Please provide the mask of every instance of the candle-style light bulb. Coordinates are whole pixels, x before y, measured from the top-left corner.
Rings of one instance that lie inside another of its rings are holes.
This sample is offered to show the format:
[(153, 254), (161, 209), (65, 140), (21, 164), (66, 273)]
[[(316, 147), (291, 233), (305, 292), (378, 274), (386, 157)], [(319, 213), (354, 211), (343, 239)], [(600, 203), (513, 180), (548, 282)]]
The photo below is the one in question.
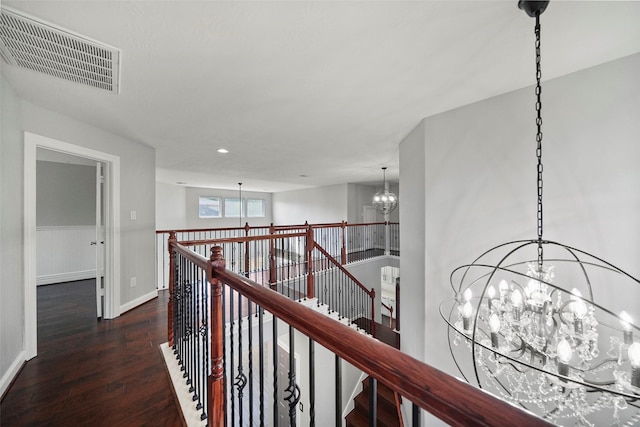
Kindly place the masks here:
[(473, 308), (470, 302), (468, 301), (464, 304), (462, 312), (463, 322), (463, 327), (465, 331), (471, 330), (470, 329), (470, 319), (473, 313)]
[(521, 292), (517, 289), (516, 289), (512, 292), (511, 296), (511, 300), (513, 308), (513, 317), (515, 321), (520, 321), (522, 309), (522, 304), (523, 300)]
[[(568, 376), (569, 371), (568, 368), (568, 364), (572, 356), (573, 352), (569, 343), (564, 337), (558, 344), (557, 348), (558, 362), (558, 371), (560, 375)], [(567, 380), (561, 379), (562, 382)]]
[(492, 301), (495, 297), (496, 291), (493, 285), (490, 285), (487, 289), (488, 303), (488, 307), (490, 311), (492, 308)]
[(503, 301), (505, 299), (508, 291), (509, 287), (508, 283), (504, 279), (499, 282), (499, 285), (500, 297)]
[(489, 319), (489, 324), (491, 341), (493, 348), (498, 348), (499, 346), (498, 334), (501, 326), (499, 316), (494, 312)]
[(472, 298), (472, 292), (470, 288), (467, 288), (463, 293), (463, 297), (465, 302), (470, 302), (470, 301)]
[(571, 308), (573, 312), (574, 316), (574, 329), (575, 333), (579, 335), (583, 333), (583, 319), (587, 313), (587, 305), (582, 299), (576, 298), (571, 304)]
[(631, 385), (635, 387), (640, 387), (640, 343), (636, 342), (629, 346), (628, 353), (629, 360), (632, 368)]
[[(582, 296), (581, 292), (577, 288), (573, 288), (571, 292), (573, 296), (576, 296), (581, 298)], [(571, 298), (572, 300), (576, 300), (576, 298), (572, 297)]]
[(623, 310), (619, 316), (621, 325), (623, 329), (624, 344), (633, 344), (633, 335), (632, 328), (633, 320), (631, 316), (627, 312)]

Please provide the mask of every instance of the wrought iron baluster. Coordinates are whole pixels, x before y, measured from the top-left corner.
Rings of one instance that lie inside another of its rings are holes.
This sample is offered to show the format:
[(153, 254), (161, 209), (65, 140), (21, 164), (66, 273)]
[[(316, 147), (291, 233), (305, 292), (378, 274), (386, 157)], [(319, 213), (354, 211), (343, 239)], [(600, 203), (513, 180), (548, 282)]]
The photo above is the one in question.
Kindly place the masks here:
[(335, 358), (335, 426), (342, 426), (342, 367), (340, 358), (336, 353)]
[(247, 383), (247, 378), (243, 371), (243, 353), (242, 330), (242, 296), (238, 291), (238, 372), (235, 378), (234, 384), (237, 388), (238, 400), (239, 425), (243, 427), (243, 403), (244, 389)]
[(263, 329), (264, 325), (264, 310), (261, 306), (258, 308), (259, 338), (259, 381), (260, 393), (259, 397), (260, 413), (260, 427), (264, 426), (264, 333)]
[(277, 325), (278, 319), (272, 314), (272, 335), (273, 357), (273, 423), (274, 427), (278, 427), (278, 415), (277, 411), (278, 405), (278, 344), (277, 346), (278, 329)]
[(201, 340), (201, 345), (203, 350), (203, 354), (201, 360), (201, 368), (199, 372), (201, 373), (201, 393), (200, 391), (202, 409), (201, 420), (207, 419), (208, 399), (212, 397), (209, 395), (207, 385), (208, 385), (209, 363), (210, 358), (209, 353), (209, 300), (208, 296), (209, 282), (204, 271), (203, 273), (201, 283), (201, 324), (200, 328)]
[(248, 304), (248, 369), (249, 400), (249, 425), (252, 426), (254, 425), (253, 420), (253, 357), (253, 352), (252, 350), (253, 346), (252, 337), (253, 339), (252, 324), (252, 319), (253, 315), (252, 311), (252, 301), (247, 298)]
[[(233, 288), (229, 288), (230, 294), (229, 304), (230, 306), (230, 360), (229, 369), (231, 373), (230, 377), (234, 378), (233, 372), (234, 368), (234, 339), (235, 331), (234, 333), (235, 319), (234, 315), (235, 295), (234, 297), (235, 292)], [(230, 385), (231, 395), (231, 424), (233, 425), (235, 422), (235, 392), (234, 385), (232, 384)]]
[(419, 406), (414, 403), (412, 403), (412, 427), (420, 427), (421, 425), (421, 415)]
[(369, 375), (369, 427), (377, 427), (377, 382), (375, 378)]
[[(227, 303), (226, 299), (227, 289), (227, 285), (223, 283), (222, 288), (222, 310), (223, 328), (222, 326), (223, 333), (222, 338), (223, 352), (222, 350), (223, 358), (223, 365), (224, 385), (228, 384), (227, 365), (227, 351), (226, 353), (227, 346), (226, 331), (230, 324), (230, 320), (227, 311)], [(223, 411), (225, 420), (228, 420), (228, 393), (226, 385), (224, 388), (224, 402)]]
[(309, 383), (310, 419), (310, 427), (315, 427), (315, 351), (314, 340), (311, 338), (309, 338)]
[(296, 420), (297, 408), (300, 398), (300, 391), (299, 387), (296, 383), (295, 354), (295, 341), (294, 328), (289, 325), (289, 372), (288, 376), (289, 382), (288, 386), (285, 390), (285, 393), (290, 393), (283, 398), (289, 403), (289, 411), (290, 427), (296, 427)]

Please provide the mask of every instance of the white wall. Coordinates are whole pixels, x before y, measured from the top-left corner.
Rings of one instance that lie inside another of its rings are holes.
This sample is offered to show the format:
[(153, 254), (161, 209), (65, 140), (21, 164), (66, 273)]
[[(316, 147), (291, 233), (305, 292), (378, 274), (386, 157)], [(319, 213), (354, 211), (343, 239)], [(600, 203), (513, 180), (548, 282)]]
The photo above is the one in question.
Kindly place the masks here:
[[(381, 182), (380, 185), (348, 184), (348, 214), (347, 221), (350, 223), (363, 223), (363, 206), (373, 206), (373, 198), (376, 193), (384, 188)], [(394, 193), (400, 198), (399, 191), (399, 185), (395, 183), (389, 183), (389, 190)], [(397, 209), (390, 214), (389, 220), (392, 222), (399, 222), (399, 210)], [(376, 222), (384, 222), (384, 216), (376, 212)]]
[(37, 196), (36, 203), (37, 208), (36, 223), (37, 227), (50, 226), (72, 226), (89, 225), (96, 226), (96, 215), (95, 211), (96, 203), (96, 166), (79, 165), (45, 161), (36, 161)]
[(156, 228), (159, 230), (170, 230), (183, 229), (187, 228), (186, 223), (186, 187), (179, 185), (156, 182)]
[(407, 338), (401, 339), (401, 350), (420, 360), (424, 360), (425, 308), (426, 297), (425, 274), (425, 265), (428, 261), (425, 252), (425, 242), (428, 237), (425, 232), (425, 218), (427, 209), (425, 203), (425, 172), (424, 168), (425, 158), (424, 129), (424, 120), (400, 143), (400, 185), (403, 197), (399, 204), (400, 226), (400, 253), (401, 285), (400, 289), (401, 301), (400, 319), (402, 336)]
[[(335, 415), (335, 354), (315, 342), (314, 347), (315, 369), (315, 423), (319, 426), (327, 426), (334, 425)], [(300, 401), (303, 405), (303, 412), (298, 411), (301, 426), (310, 426), (310, 407), (309, 354), (309, 338), (295, 329), (295, 352), (300, 362), (300, 369), (296, 374), (296, 382), (300, 388)], [(342, 413), (351, 402), (350, 398), (358, 383), (362, 371), (345, 361), (341, 360), (342, 388), (341, 392), (342, 402)], [(288, 349), (288, 332), (279, 335), (279, 339)], [(287, 326), (280, 322), (279, 330), (288, 331)], [(281, 389), (287, 386), (282, 385)]]
[[(401, 187), (405, 199), (415, 200), (415, 206), (425, 206), (424, 213), (401, 204), (402, 308), (403, 348), (409, 342), (423, 343), (423, 361), (457, 375), (447, 350), (445, 326), (438, 312), (440, 301), (453, 296), (448, 276), (455, 267), (472, 261), (484, 251), (499, 243), (522, 238), (536, 239), (536, 192), (534, 90), (530, 87), (425, 119), (400, 145)], [(640, 169), (637, 164), (640, 159), (640, 86), (636, 77), (640, 74), (640, 54), (628, 57), (543, 83), (543, 118), (544, 208), (544, 237), (585, 250), (609, 261), (636, 277), (640, 276)], [(607, 307), (615, 293), (601, 286), (594, 299)], [(640, 315), (640, 289), (624, 299), (633, 302), (627, 310)], [(421, 307), (409, 299), (424, 299), (425, 305)], [(411, 322), (423, 325), (410, 332)], [(412, 354), (420, 354), (420, 349), (408, 348)]]
[(302, 224), (307, 221), (311, 224), (343, 222), (348, 216), (348, 197), (347, 184), (329, 186), (273, 193), (273, 223), (279, 225)]
[[(29, 132), (118, 156), (121, 160), (121, 197), (120, 201), (121, 249), (120, 303), (124, 305), (155, 292), (155, 166), (155, 154), (152, 148), (123, 138), (73, 119), (36, 106), (20, 99), (2, 76), (2, 139), (1, 144), (2, 186), (1, 211), (2, 255), (0, 277), (0, 330), (3, 334), (0, 338), (0, 377), (4, 378), (12, 369), (10, 365), (20, 359), (19, 355), (24, 348), (24, 329), (18, 322), (24, 319), (23, 278), (23, 206), (24, 162), (23, 131)], [(129, 278), (136, 276), (138, 285), (132, 289), (129, 285)], [(130, 210), (137, 211), (137, 221), (130, 221)]]
[(23, 171), (23, 153), (21, 127), (20, 101), (15, 92), (0, 73), (0, 223), (0, 395), (4, 392), (24, 360), (24, 332), (18, 320), (24, 318), (23, 273), (23, 241), (22, 237), (23, 207), (22, 181)]
[(375, 300), (374, 304), (375, 310), (375, 320), (381, 323), (381, 303), (382, 299), (381, 278), (381, 269), (386, 266), (399, 267), (400, 257), (385, 256), (346, 265), (345, 268), (368, 289), (374, 289), (375, 293)]
[[(155, 290), (155, 152), (151, 147), (132, 141), (23, 101), (22, 108), (24, 130), (29, 132), (114, 155), (120, 157), (121, 176), (120, 207), (121, 257), (121, 306)], [(129, 286), (131, 276), (137, 278), (137, 286), (133, 288)], [(132, 210), (136, 211), (136, 220), (129, 219)]]

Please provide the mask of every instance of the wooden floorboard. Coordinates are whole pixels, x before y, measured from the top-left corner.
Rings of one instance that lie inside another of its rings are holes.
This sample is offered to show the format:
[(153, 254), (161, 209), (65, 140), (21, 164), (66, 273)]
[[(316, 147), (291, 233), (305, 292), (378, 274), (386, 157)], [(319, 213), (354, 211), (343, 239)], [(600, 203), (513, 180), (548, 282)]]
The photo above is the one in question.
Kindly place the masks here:
[(176, 405), (158, 346), (167, 340), (167, 291), (159, 291), (159, 297), (112, 320), (96, 321), (95, 289), (93, 280), (38, 287), (38, 356), (26, 364), (0, 403), (0, 423), (2, 427), (21, 426), (182, 426), (181, 416)]

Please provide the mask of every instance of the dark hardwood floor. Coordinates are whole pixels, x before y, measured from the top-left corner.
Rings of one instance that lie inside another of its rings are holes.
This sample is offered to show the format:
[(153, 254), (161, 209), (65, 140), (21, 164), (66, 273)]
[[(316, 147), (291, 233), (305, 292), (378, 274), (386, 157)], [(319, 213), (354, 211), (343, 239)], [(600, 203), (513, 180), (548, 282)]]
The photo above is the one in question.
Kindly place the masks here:
[(159, 291), (159, 297), (112, 320), (96, 321), (94, 282), (90, 280), (38, 287), (38, 356), (26, 363), (0, 404), (0, 423), (1, 427), (20, 426), (181, 426), (182, 422), (164, 366), (158, 346), (167, 340), (167, 291)]

